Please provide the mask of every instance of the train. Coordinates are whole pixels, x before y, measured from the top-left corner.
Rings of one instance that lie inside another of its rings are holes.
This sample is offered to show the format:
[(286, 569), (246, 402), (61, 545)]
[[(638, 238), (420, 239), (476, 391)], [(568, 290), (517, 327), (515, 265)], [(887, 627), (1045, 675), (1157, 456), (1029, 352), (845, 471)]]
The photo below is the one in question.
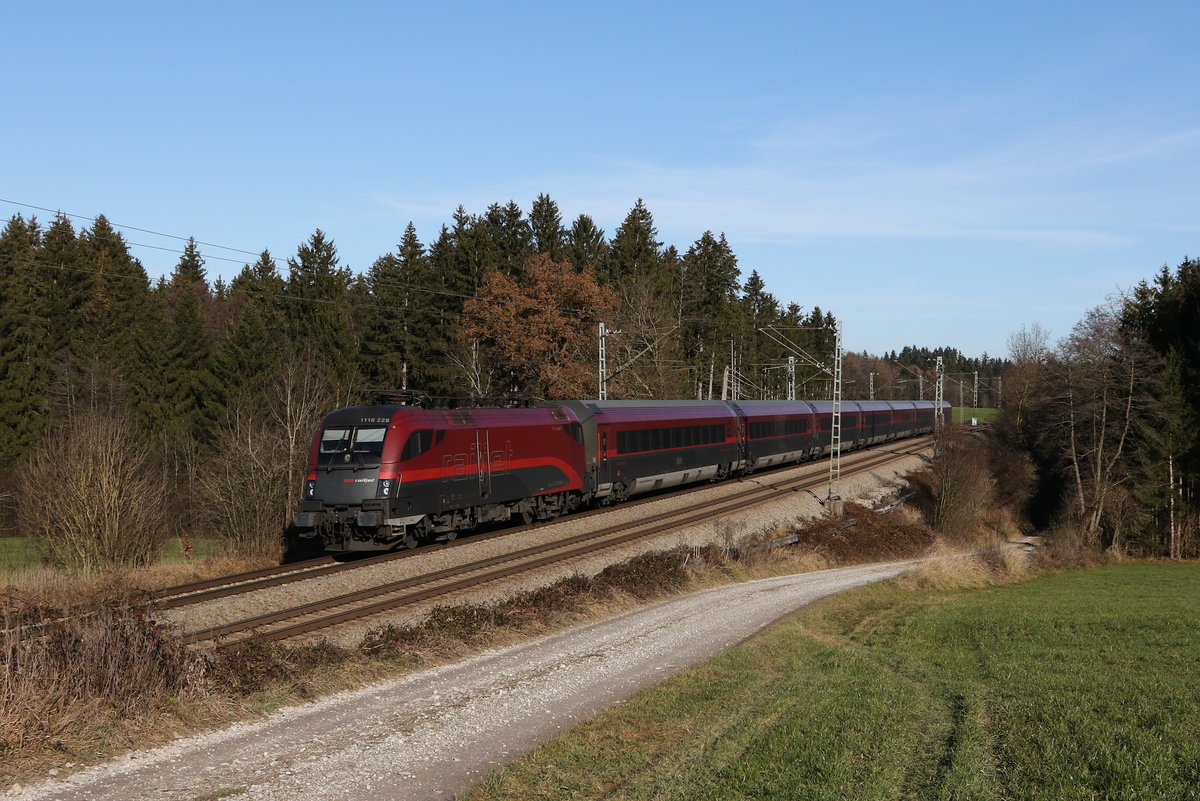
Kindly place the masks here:
[[(527, 523), (554, 518), (584, 507), (607, 505), (660, 489), (747, 475), (755, 470), (819, 458), (831, 450), (833, 401), (575, 400), (511, 406), (492, 405), (431, 408), (409, 392), (375, 392), (369, 404), (337, 409), (324, 416), (313, 436), (301, 498), (292, 524), (293, 535), (332, 552), (410, 549), (428, 541), (449, 541), (484, 524), (515, 520)], [(933, 401), (842, 401), (840, 436), (843, 451), (932, 432), (937, 409)], [(949, 420), (950, 404), (943, 403), (944, 418)]]

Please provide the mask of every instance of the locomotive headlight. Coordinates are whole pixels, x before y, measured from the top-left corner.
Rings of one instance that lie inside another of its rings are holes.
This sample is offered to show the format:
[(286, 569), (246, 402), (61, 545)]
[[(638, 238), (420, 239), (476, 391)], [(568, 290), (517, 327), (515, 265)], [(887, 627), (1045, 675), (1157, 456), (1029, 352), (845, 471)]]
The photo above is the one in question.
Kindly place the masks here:
[(315, 480), (309, 480), (306, 482), (305, 495), (306, 498), (311, 499), (315, 497)]
[(377, 497), (385, 498), (389, 496), (391, 492), (393, 483), (393, 479), (381, 479), (378, 481), (377, 492)]

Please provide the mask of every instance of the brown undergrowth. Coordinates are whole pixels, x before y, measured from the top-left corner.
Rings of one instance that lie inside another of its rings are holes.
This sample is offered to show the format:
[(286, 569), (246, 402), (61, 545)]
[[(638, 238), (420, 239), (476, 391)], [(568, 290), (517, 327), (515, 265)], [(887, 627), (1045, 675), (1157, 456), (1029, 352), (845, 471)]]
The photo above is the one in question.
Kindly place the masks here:
[[(44, 774), (44, 770), (95, 761), (132, 748), (162, 743), (177, 735), (253, 717), (281, 706), (457, 658), (604, 617), (659, 598), (705, 586), (850, 564), (922, 556), (939, 540), (909, 512), (902, 509), (883, 517), (851, 504), (843, 521), (810, 524), (799, 530), (775, 530), (718, 545), (683, 547), (645, 554), (590, 576), (577, 575), (497, 603), (460, 605), (436, 609), (427, 619), (413, 626), (383, 626), (371, 631), (358, 648), (341, 648), (325, 643), (294, 645), (254, 642), (218, 655), (185, 649), (136, 605), (114, 603), (85, 618), (60, 614), (60, 622), (35, 637), (20, 634), (21, 614), (43, 620), (54, 615), (45, 608), (9, 599), (0, 644), (0, 783)], [(797, 534), (797, 544), (778, 547), (780, 537)]]

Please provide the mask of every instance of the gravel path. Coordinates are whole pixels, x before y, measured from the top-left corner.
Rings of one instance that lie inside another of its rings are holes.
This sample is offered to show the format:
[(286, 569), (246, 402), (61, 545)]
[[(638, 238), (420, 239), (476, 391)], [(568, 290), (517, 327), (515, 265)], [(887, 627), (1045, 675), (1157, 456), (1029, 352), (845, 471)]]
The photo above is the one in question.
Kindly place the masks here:
[(711, 589), (674, 598), (600, 622), (363, 689), (280, 711), (266, 719), (130, 755), (64, 779), (25, 789), (19, 799), (140, 801), (146, 799), (189, 801), (226, 795), (250, 801), (380, 801), (451, 798), (561, 730), (598, 711), (738, 643), (784, 615), (823, 596), (897, 575), (915, 562), (896, 562), (766, 579)]

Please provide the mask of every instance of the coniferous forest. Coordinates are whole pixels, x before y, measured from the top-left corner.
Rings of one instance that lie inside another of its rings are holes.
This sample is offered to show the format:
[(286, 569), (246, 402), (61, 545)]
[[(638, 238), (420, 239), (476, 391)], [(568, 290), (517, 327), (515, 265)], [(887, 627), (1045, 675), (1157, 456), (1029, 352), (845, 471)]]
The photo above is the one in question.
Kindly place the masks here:
[[(321, 413), (360, 401), (366, 388), (408, 389), (440, 397), (489, 397), (515, 392), (546, 399), (596, 397), (599, 323), (605, 323), (609, 398), (782, 398), (788, 393), (788, 356), (796, 357), (794, 393), (797, 398), (828, 398), (830, 376), (812, 363), (830, 362), (836, 319), (830, 311), (773, 297), (756, 271), (744, 276), (726, 237), (706, 231), (684, 249), (660, 241), (652, 215), (640, 199), (611, 235), (585, 214), (568, 223), (551, 197), (540, 195), (526, 214), (517, 203), (495, 204), (476, 215), (460, 206), (436, 235), (424, 240), (410, 222), (394, 248), (359, 274), (340, 262), (334, 241), (319, 229), (286, 257), (264, 251), (229, 281), (211, 278), (198, 243), (187, 241), (171, 274), (152, 282), (121, 233), (102, 216), (91, 220), (13, 216), (0, 235), (0, 498), (6, 536), (42, 536), (50, 560), (86, 570), (147, 562), (163, 537), (220, 537), (237, 553), (270, 553), (294, 509), (310, 437)], [(1001, 376), (1014, 365), (995, 357), (967, 358), (954, 349), (904, 348), (886, 355), (846, 354), (846, 398), (933, 398), (933, 360), (944, 357), (947, 400), (958, 405), (1003, 406), (1010, 396)], [(1154, 336), (1159, 295), (1176, 291), (1169, 274), (1140, 295), (1140, 325)], [(1182, 375), (1195, 366), (1165, 349), (1163, 357)], [(1195, 468), (1181, 452), (1180, 470)]]

